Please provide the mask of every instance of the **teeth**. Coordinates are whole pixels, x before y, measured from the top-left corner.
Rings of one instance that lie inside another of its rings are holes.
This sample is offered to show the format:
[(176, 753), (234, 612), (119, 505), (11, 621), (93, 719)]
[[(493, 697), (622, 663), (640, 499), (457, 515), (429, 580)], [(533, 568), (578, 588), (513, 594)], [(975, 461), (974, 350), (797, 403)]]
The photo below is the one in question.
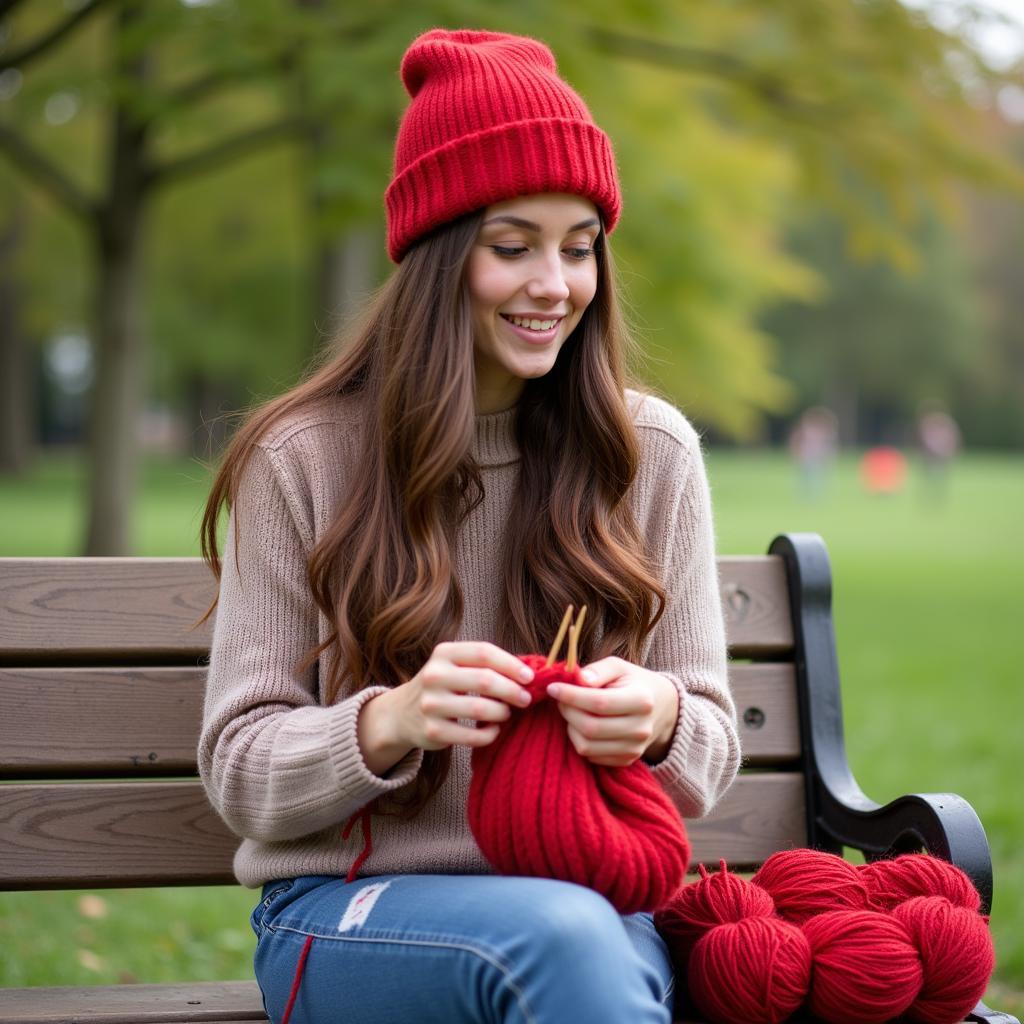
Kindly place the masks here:
[(533, 330), (537, 331), (548, 330), (555, 326), (558, 320), (549, 320), (527, 319), (511, 316), (508, 318), (513, 324)]

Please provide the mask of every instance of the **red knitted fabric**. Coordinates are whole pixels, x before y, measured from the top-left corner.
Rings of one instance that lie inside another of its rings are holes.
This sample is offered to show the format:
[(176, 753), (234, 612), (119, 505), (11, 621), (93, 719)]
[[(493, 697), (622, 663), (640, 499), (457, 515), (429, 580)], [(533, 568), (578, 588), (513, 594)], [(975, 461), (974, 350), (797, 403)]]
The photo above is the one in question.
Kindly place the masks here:
[(483, 854), (499, 873), (548, 877), (580, 883), (604, 895), (621, 914), (654, 910), (682, 886), (690, 849), (681, 816), (642, 760), (620, 769), (595, 765), (577, 753), (568, 736), (566, 724), (555, 702), (546, 696), (547, 684), (558, 681), (579, 684), (578, 669), (569, 671), (563, 661), (546, 668), (543, 655), (524, 655), (519, 658), (536, 672), (528, 687), (534, 699), (527, 709), (514, 709), (493, 743), (473, 750), (468, 812), (469, 826)]
[(402, 119), (396, 143), (392, 181), (385, 195), (388, 223), (388, 254), (399, 263), (410, 245), (433, 228), (479, 208), (516, 196), (546, 192), (563, 192), (589, 197), (603, 214), (605, 232), (610, 234), (621, 212), (621, 196), (611, 142), (594, 121), (582, 98), (557, 74), (555, 58), (547, 45), (533, 38), (490, 31), (432, 29), (412, 41), (401, 62), (401, 80), (412, 99)]

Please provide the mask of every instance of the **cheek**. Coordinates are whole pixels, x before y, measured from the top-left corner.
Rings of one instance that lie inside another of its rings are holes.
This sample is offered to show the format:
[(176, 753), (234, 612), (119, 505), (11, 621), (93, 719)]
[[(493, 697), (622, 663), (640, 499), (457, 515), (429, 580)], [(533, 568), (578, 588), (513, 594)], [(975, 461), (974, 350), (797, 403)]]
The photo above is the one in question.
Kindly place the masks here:
[(494, 309), (506, 301), (510, 293), (514, 288), (508, 279), (509, 275), (500, 266), (491, 265), (471, 267), (471, 274), (469, 282), (470, 292), (476, 314), (486, 316), (492, 314)]
[(574, 307), (581, 313), (590, 303), (596, 295), (597, 285), (597, 265), (592, 265), (583, 269), (570, 283), (571, 294)]

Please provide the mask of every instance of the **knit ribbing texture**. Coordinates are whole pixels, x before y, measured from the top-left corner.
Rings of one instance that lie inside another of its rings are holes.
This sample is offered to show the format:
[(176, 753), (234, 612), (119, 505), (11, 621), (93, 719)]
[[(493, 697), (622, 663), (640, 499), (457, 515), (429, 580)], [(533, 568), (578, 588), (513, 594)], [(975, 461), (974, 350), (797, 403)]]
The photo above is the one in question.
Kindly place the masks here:
[(528, 654), (519, 658), (534, 670), (531, 706), (515, 710), (493, 743), (473, 750), (467, 820), (482, 852), (499, 873), (553, 878), (582, 884), (604, 895), (621, 914), (655, 910), (682, 885), (689, 857), (689, 846), (681, 816), (641, 760), (621, 768), (593, 764), (577, 752), (568, 737), (566, 721), (545, 689), (552, 681), (581, 686), (578, 664), (571, 670), (561, 661), (547, 667), (544, 655)]

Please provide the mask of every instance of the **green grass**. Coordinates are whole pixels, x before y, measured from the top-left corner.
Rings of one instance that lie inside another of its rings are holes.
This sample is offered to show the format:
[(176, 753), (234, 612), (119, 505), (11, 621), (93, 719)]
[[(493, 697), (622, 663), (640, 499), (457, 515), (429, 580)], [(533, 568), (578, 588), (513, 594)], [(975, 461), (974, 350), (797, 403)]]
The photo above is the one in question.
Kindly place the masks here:
[[(792, 466), (782, 454), (722, 452), (708, 455), (720, 553), (762, 552), (778, 531), (813, 531), (824, 535), (833, 560), (835, 615), (849, 759), (863, 790), (880, 802), (908, 792), (956, 792), (972, 802), (986, 828), (994, 854), (996, 889), (992, 922), (999, 962), (990, 1000), (1002, 1009), (1024, 1013), (1024, 936), (1015, 926), (1024, 907), (1024, 804), (1018, 795), (1014, 731), (1024, 719), (1024, 687), (1018, 686), (1016, 639), (1021, 625), (1024, 547), (1017, 521), (1024, 506), (1024, 458), (974, 454), (957, 463), (946, 502), (928, 505), (913, 466), (907, 491), (888, 497), (866, 495), (859, 486), (854, 457), (843, 458), (824, 496), (814, 503), (799, 500)], [(76, 892), (0, 895), (1, 984), (65, 984), (251, 976), (252, 938), (246, 920), (256, 894), (241, 889), (119, 890), (99, 894), (106, 914), (94, 917), (100, 905)], [(77, 553), (81, 524), (81, 467), (72, 457), (47, 458), (24, 482), (0, 481), (0, 500), (5, 526), (0, 544), (1, 555), (63, 555)], [(198, 462), (157, 460), (147, 463), (136, 524), (138, 555), (197, 554), (196, 532), (209, 478)]]

